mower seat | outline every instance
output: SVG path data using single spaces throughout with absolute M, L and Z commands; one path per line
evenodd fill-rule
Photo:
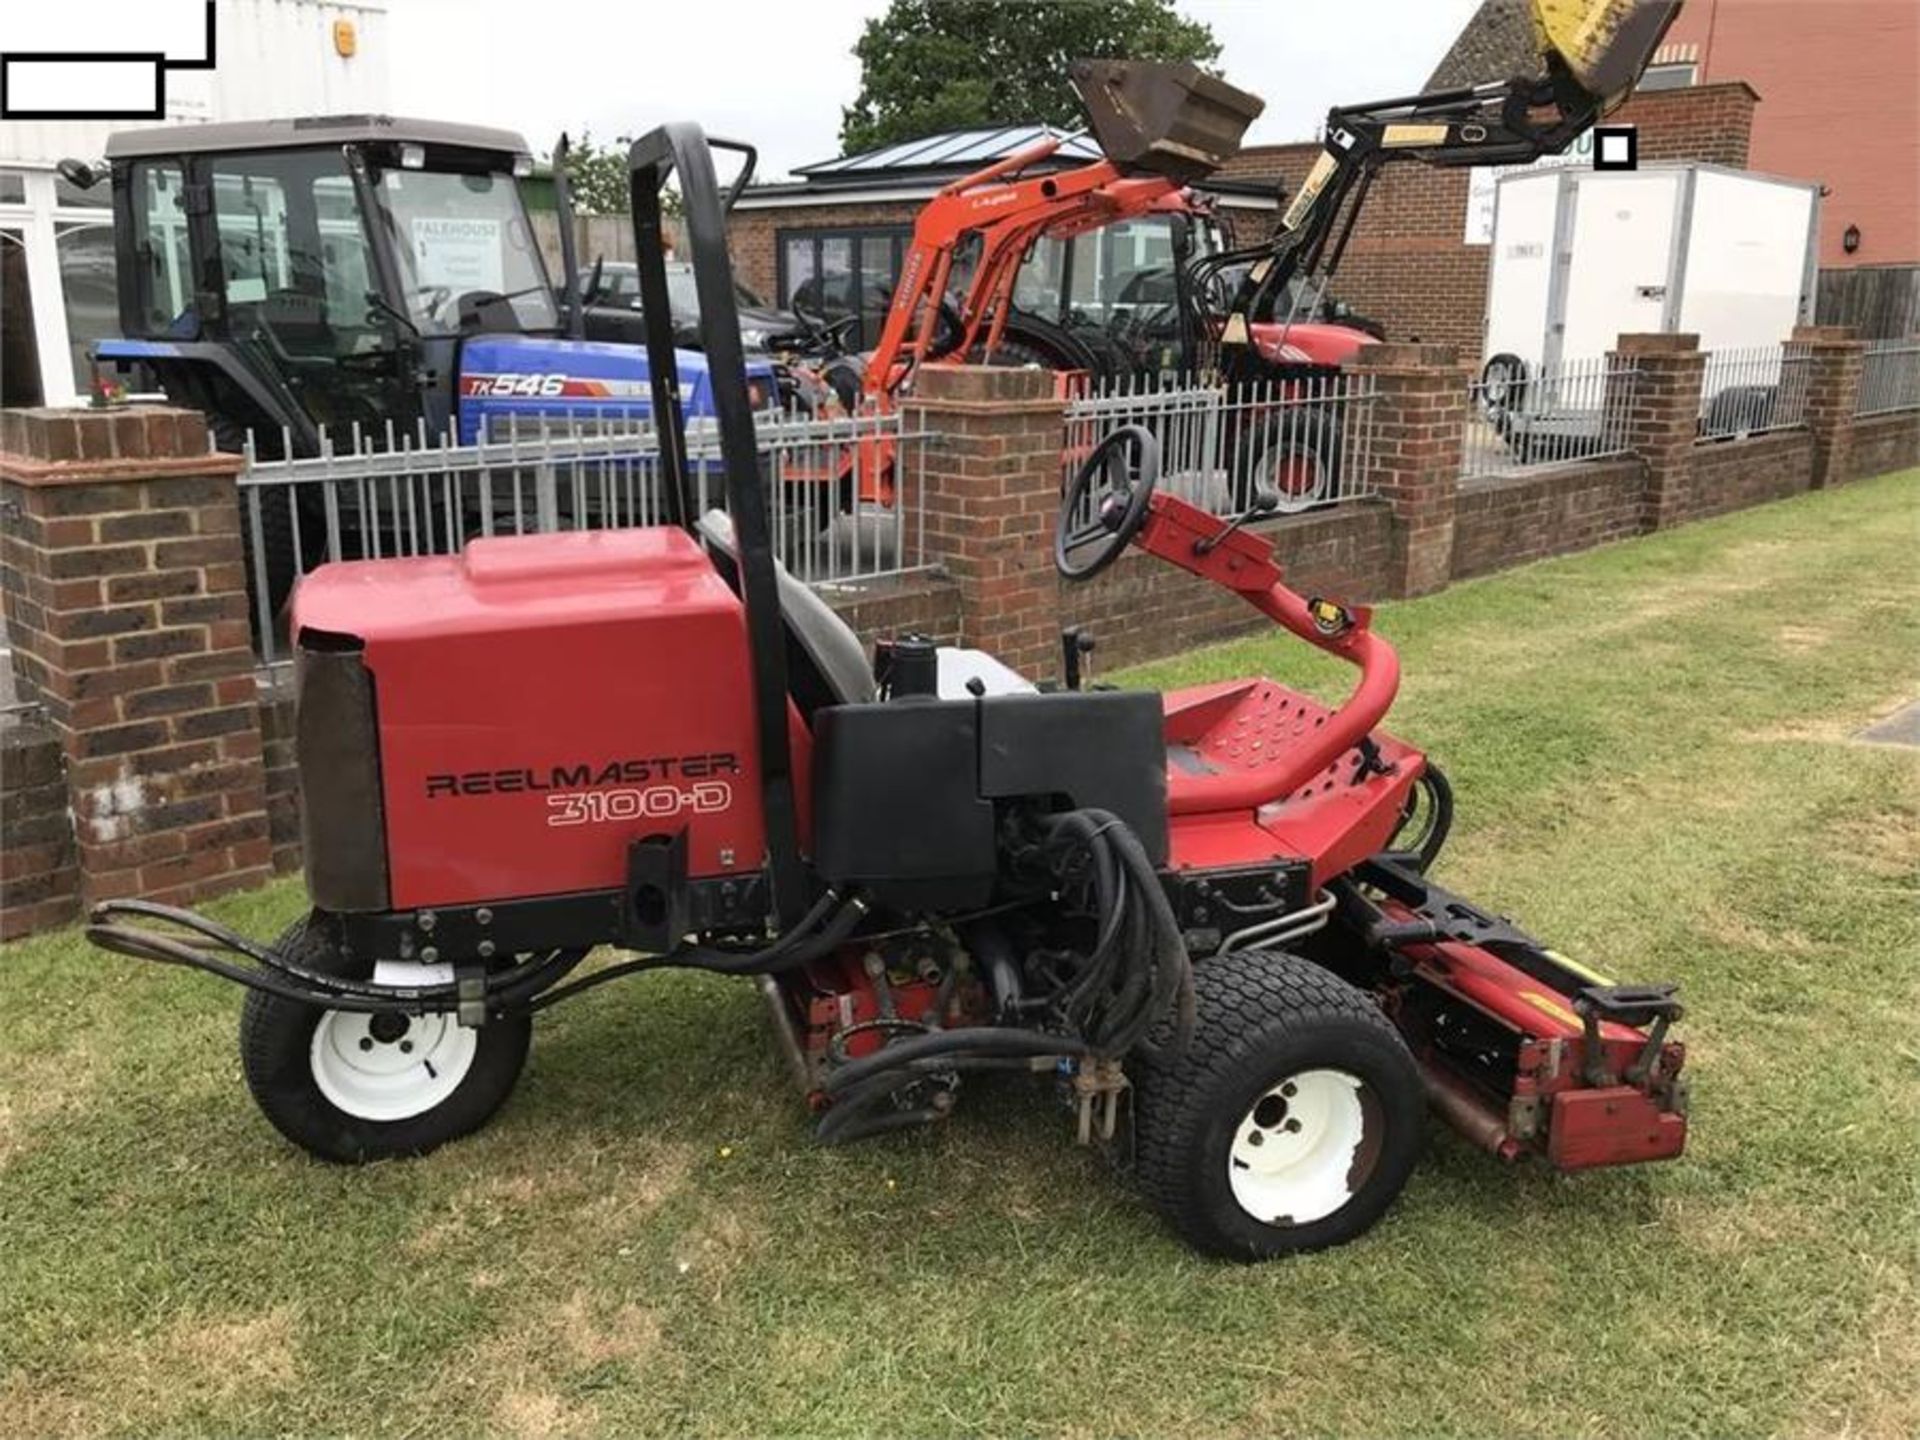
M 878 697 L 872 669 L 858 636 L 825 601 L 776 562 L 776 575 L 782 613 L 788 635 L 790 659 L 799 659 L 810 674 L 793 676 L 797 696 L 809 712 L 819 704 L 870 703 Z M 737 564 L 737 549 L 730 517 L 716 508 L 701 515 L 695 526 L 708 547 Z

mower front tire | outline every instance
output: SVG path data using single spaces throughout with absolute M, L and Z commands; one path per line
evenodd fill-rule
M 1144 1194 L 1185 1240 L 1203 1252 L 1248 1262 L 1319 1249 L 1353 1240 L 1378 1220 L 1403 1188 L 1423 1146 L 1427 1106 L 1420 1071 L 1400 1035 L 1368 996 L 1317 965 L 1286 953 L 1251 951 L 1218 955 L 1195 966 L 1196 1026 L 1184 1054 L 1133 1066 L 1136 1175 Z
M 240 1054 L 247 1084 L 264 1115 L 286 1138 L 320 1159 L 347 1164 L 423 1154 L 482 1127 L 512 1093 L 530 1047 L 531 1016 L 493 1017 L 476 1029 L 461 1028 L 451 1015 L 376 1016 L 312 1006 L 251 990 L 245 1001 L 240 1028 Z M 347 961 L 311 918 L 295 923 L 275 946 L 301 968 L 343 978 L 367 979 L 372 967 Z

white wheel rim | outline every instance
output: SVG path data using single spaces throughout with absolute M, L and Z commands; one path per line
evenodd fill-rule
M 1341 1070 L 1314 1069 L 1286 1077 L 1261 1094 L 1238 1121 L 1228 1160 L 1228 1173 L 1234 1198 L 1246 1213 L 1264 1224 L 1302 1225 L 1326 1218 L 1351 1200 L 1372 1166 L 1361 1153 L 1368 1138 L 1368 1109 L 1365 1085 L 1359 1078 Z M 1366 1148 L 1377 1156 L 1378 1144 Z
M 375 1031 L 375 1015 L 331 1010 L 324 1013 L 314 1030 L 310 1050 L 312 1075 L 323 1096 L 346 1114 L 370 1121 L 394 1122 L 422 1115 L 450 1098 L 469 1072 L 479 1044 L 475 1030 L 459 1026 L 450 1015 L 405 1016 L 405 1030 L 384 1041 Z
M 1295 513 L 1323 502 L 1327 497 L 1330 478 L 1329 468 L 1315 451 L 1294 449 L 1284 445 L 1274 445 L 1262 453 L 1256 465 L 1255 473 L 1265 476 L 1280 498 L 1279 513 Z M 1304 463 L 1311 466 L 1311 483 L 1300 490 L 1290 491 L 1280 483 L 1283 470 L 1292 463 Z

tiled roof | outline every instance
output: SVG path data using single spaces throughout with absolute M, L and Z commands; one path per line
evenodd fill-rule
M 1545 69 L 1537 51 L 1526 0 L 1484 0 L 1428 81 L 1427 89 L 1449 88 L 1506 80 L 1519 75 L 1543 75 Z

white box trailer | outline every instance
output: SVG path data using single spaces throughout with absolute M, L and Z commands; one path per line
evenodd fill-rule
M 1515 429 L 1533 436 L 1532 450 L 1562 437 L 1569 452 L 1592 448 L 1601 437 L 1599 361 L 1623 333 L 1695 333 L 1704 352 L 1777 346 L 1814 313 L 1819 185 L 1694 162 L 1614 172 L 1567 168 L 1518 171 L 1502 177 L 1496 187 L 1484 345 L 1483 396 L 1489 414 L 1512 444 Z M 1782 380 L 1778 351 L 1716 369 L 1712 389 L 1728 391 L 1722 403 L 1748 407 Z M 1721 397 L 1703 394 L 1703 413 Z

